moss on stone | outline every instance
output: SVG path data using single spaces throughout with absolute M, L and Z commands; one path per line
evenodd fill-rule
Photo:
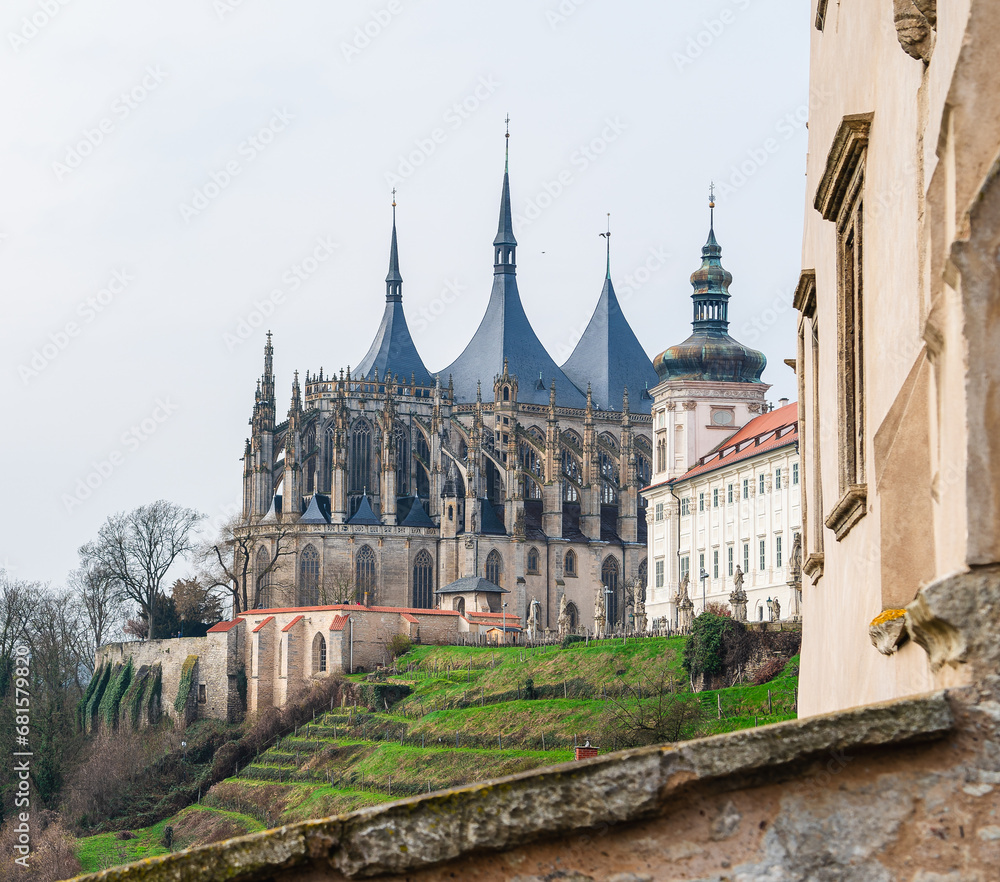
M 182 665 L 177 694 L 175 701 L 175 710 L 179 713 L 183 713 L 187 705 L 193 685 L 193 677 L 194 669 L 198 661 L 198 656 L 193 654 L 187 657 Z

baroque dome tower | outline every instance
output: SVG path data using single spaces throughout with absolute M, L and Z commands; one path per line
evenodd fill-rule
M 719 382 L 759 383 L 767 361 L 763 353 L 745 346 L 728 335 L 728 315 L 729 287 L 733 277 L 721 264 L 721 248 L 714 235 L 714 202 L 710 202 L 711 215 L 708 239 L 702 249 L 702 264 L 691 276 L 693 308 L 692 334 L 683 342 L 667 349 L 654 359 L 653 364 L 661 381 L 676 380 L 699 380 Z

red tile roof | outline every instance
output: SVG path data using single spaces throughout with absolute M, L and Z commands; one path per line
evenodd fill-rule
M 290 630 L 300 621 L 304 619 L 304 615 L 299 614 L 294 618 L 285 626 L 281 629 L 284 633 Z
M 403 612 L 401 616 L 404 620 L 410 623 L 417 624 L 418 620 L 413 616 L 408 613 Z
M 407 613 L 414 615 L 438 615 L 457 616 L 459 612 L 452 610 L 424 609 L 416 608 L 401 608 L 374 606 L 365 606 L 357 604 L 333 604 L 333 605 L 245 610 L 239 613 L 239 617 L 263 614 L 278 614 L 292 612 L 337 611 L 354 612 L 383 612 L 400 614 Z
M 347 615 L 338 615 L 333 618 L 329 628 L 330 631 L 341 631 L 345 628 L 350 617 Z
M 227 632 L 242 622 L 238 618 L 231 621 L 224 621 L 216 624 L 209 628 L 207 633 L 222 633 Z
M 795 402 L 756 417 L 702 458 L 700 462 L 679 478 L 650 485 L 645 490 L 678 483 L 692 478 L 794 443 L 798 442 L 798 405 Z
M 270 622 L 275 618 L 272 614 L 264 619 L 253 629 L 253 634 L 259 631 Z

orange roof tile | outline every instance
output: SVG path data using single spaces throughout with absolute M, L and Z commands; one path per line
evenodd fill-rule
M 287 625 L 282 628 L 282 631 L 285 632 L 290 631 L 300 620 L 304 619 L 304 615 L 300 614 L 293 618 Z
M 227 632 L 239 624 L 241 624 L 241 620 L 237 618 L 231 621 L 224 621 L 216 624 L 209 628 L 207 633 L 222 633 Z
M 400 615 L 404 620 L 410 623 L 417 624 L 418 620 L 410 614 L 405 612 Z
M 436 615 L 457 616 L 459 612 L 452 610 L 384 607 L 378 606 L 365 606 L 357 604 L 332 604 L 332 605 L 300 607 L 276 608 L 246 610 L 239 613 L 239 617 L 263 614 L 267 615 L 294 612 L 337 611 L 356 612 L 365 612 L 408 613 L 414 615 Z
M 798 405 L 795 402 L 756 417 L 705 456 L 685 474 L 673 480 L 658 482 L 642 489 L 647 490 L 681 482 L 692 478 L 794 443 L 798 442 Z
M 264 619 L 253 629 L 253 634 L 259 631 L 276 617 L 269 615 Z
M 350 617 L 347 615 L 338 615 L 333 618 L 329 628 L 330 631 L 342 631 L 346 626 Z

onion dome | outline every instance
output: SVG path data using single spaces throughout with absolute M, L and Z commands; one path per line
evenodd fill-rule
M 678 380 L 697 380 L 721 382 L 759 383 L 767 361 L 763 353 L 743 345 L 728 335 L 728 303 L 730 296 L 728 288 L 733 276 L 720 265 L 722 250 L 715 237 L 713 216 L 708 238 L 702 249 L 702 265 L 691 275 L 693 308 L 692 334 L 683 342 L 669 348 L 655 358 L 653 364 L 661 381 Z

